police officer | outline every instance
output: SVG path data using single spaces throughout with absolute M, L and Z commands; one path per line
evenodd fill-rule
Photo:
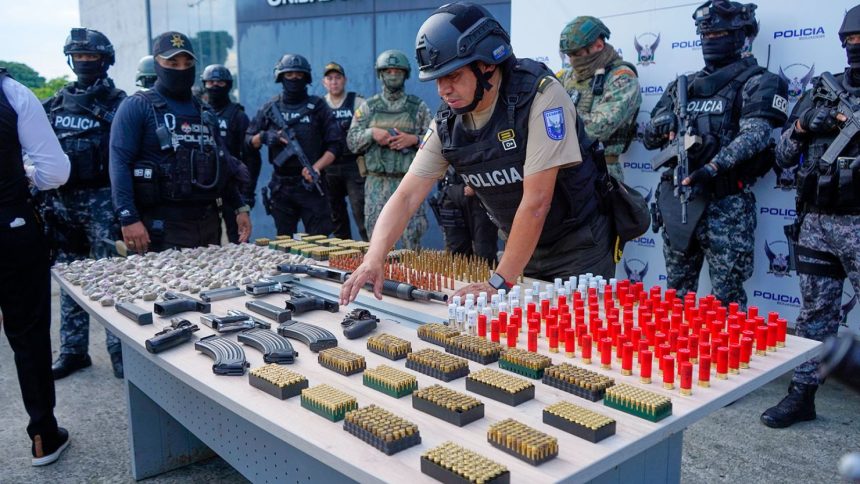
M 119 105 L 126 96 L 125 92 L 115 88 L 113 82 L 108 76 L 108 70 L 115 60 L 114 47 L 103 33 L 90 29 L 74 28 L 65 43 L 63 51 L 77 78 L 43 103 L 45 110 L 61 144 L 71 163 L 71 173 L 68 182 L 45 200 L 45 216 L 56 235 L 58 262 L 69 262 L 90 257 L 103 258 L 112 255 L 113 243 L 119 232 L 116 218 L 111 206 L 111 193 L 108 169 L 110 128 Z M 53 366 L 54 379 L 61 379 L 80 369 L 91 366 L 88 350 L 90 316 L 67 293 L 61 291 L 60 354 Z M 106 330 L 106 342 L 115 377 L 123 377 L 122 357 L 120 340 Z
M 0 67 L 0 254 L 0 310 L 3 326 L 13 353 L 24 406 L 29 416 L 27 431 L 32 443 L 32 465 L 37 466 L 53 463 L 68 446 L 69 436 L 65 429 L 58 427 L 53 411 L 55 404 L 55 391 L 51 368 L 51 296 L 50 263 L 48 245 L 30 198 L 28 182 L 40 190 L 55 189 L 69 178 L 70 165 L 57 140 L 39 102 L 30 90 L 10 77 L 4 69 Z M 26 153 L 32 165 L 25 167 L 21 152 Z M 12 393 L 8 386 L 3 392 Z
M 755 13 L 756 5 L 717 0 L 704 3 L 692 15 L 701 38 L 705 69 L 687 76 L 687 110 L 690 128 L 701 138 L 701 143 L 688 150 L 690 176 L 680 181 L 692 189 L 687 224 L 682 223 L 680 200 L 673 195 L 672 170 L 664 171 L 657 193 L 657 204 L 663 224 L 664 253 L 669 287 L 677 290 L 680 297 L 696 289 L 703 260 L 708 259 L 713 293 L 723 302 L 737 302 L 744 308 L 748 300 L 742 284 L 752 276 L 756 220 L 755 199 L 750 187 L 756 178 L 771 168 L 772 158 L 769 143 L 772 130 L 784 123 L 787 116 L 787 85 L 782 79 L 759 66 L 754 56 L 741 57 L 746 36 L 754 36 L 758 28 Z M 672 81 L 653 110 L 642 141 L 650 150 L 666 145 L 678 129 L 679 123 L 675 101 L 677 96 L 676 81 Z
M 376 74 L 383 86 L 383 91 L 371 97 L 366 103 L 358 107 L 347 135 L 347 147 L 355 153 L 363 153 L 367 170 L 365 185 L 365 209 L 367 232 L 371 235 L 385 203 L 396 190 L 415 155 L 420 139 L 419 135 L 426 130 L 431 120 L 431 114 L 426 104 L 419 97 L 405 93 L 405 82 L 411 72 L 411 67 L 405 54 L 396 50 L 386 50 L 378 56 L 375 65 Z M 410 220 L 400 240 L 404 248 L 415 249 L 420 247 L 421 238 L 427 227 L 425 210 L 422 203 L 415 214 Z
M 429 201 L 431 207 L 443 232 L 446 250 L 452 253 L 468 256 L 476 255 L 490 264 L 497 262 L 498 236 L 496 227 L 476 196 L 473 188 L 469 186 L 457 175 L 452 167 L 448 167 L 444 177 L 438 184 L 438 190 Z
M 274 70 L 274 82 L 282 85 L 283 91 L 265 103 L 251 122 L 246 133 L 246 143 L 256 151 L 267 144 L 269 160 L 274 166 L 273 175 L 264 193 L 265 210 L 273 215 L 278 235 L 291 235 L 296 232 L 299 219 L 303 222 L 306 233 L 326 235 L 331 232 L 332 226 L 324 178 L 319 178 L 318 187 L 311 181 L 340 155 L 343 143 L 343 134 L 329 107 L 320 97 L 307 94 L 307 87 L 311 81 L 311 68 L 306 58 L 296 54 L 285 54 L 276 64 Z M 303 166 L 295 152 L 299 147 L 312 166 L 313 174 Z M 292 149 L 288 157 L 278 156 L 286 149 Z M 291 129 L 297 139 L 291 140 L 286 132 Z M 292 148 L 285 146 L 292 141 L 299 145 Z
M 343 149 L 341 154 L 324 172 L 329 191 L 328 196 L 333 226 L 333 237 L 344 239 L 352 239 L 349 216 L 344 198 L 348 198 L 361 240 L 368 240 L 364 216 L 365 193 L 364 188 L 365 180 L 359 169 L 358 157 L 347 149 Z M 365 102 L 364 98 L 353 92 L 347 92 L 345 88 L 347 80 L 343 67 L 334 61 L 325 65 L 323 81 L 327 93 L 325 98 L 345 137 L 351 123 L 356 106 Z
M 607 277 L 614 275 L 611 242 L 613 236 L 607 216 L 599 213 L 595 184 L 598 173 L 592 157 L 594 143 L 579 146 L 586 139 L 572 103 L 559 81 L 544 65 L 528 59 L 518 59 L 513 55 L 509 35 L 484 7 L 464 2 L 439 7 L 424 23 L 417 34 L 416 49 L 421 81 L 434 80 L 443 101 L 405 178 L 383 209 L 374 238 L 361 266 L 354 272 L 341 291 L 342 303 L 352 300 L 366 281 L 374 282 L 378 298 L 383 280 L 383 262 L 390 248 L 407 223 L 406 216 L 412 214 L 449 165 L 475 192 L 499 228 L 507 235 L 506 249 L 493 276 L 486 282 L 469 285 L 458 292 L 494 291 L 511 286 L 519 274 L 547 280 L 587 272 L 599 273 Z
M 606 42 L 610 35 L 610 31 L 603 22 L 593 16 L 580 16 L 568 23 L 560 33 L 560 51 L 568 57 L 571 67 L 563 70 L 558 76 L 576 106 L 578 114 L 584 122 L 586 134 L 591 138 L 600 140 L 604 145 L 607 167 L 610 173 L 619 180 L 623 180 L 623 172 L 619 163 L 619 156 L 626 151 L 636 133 L 636 117 L 642 100 L 636 68 L 622 59 L 613 46 Z
M 860 98 L 860 6 L 854 6 L 845 16 L 839 32 L 839 37 L 847 53 L 848 65 L 844 72 L 830 78 L 836 85 L 828 85 L 819 77 L 812 90 L 805 93 L 796 105 L 776 148 L 777 162 L 783 169 L 799 165 L 797 176 L 797 222 L 790 236 L 795 244 L 796 268 L 799 274 L 803 304 L 796 322 L 796 335 L 820 341 L 836 334 L 841 320 L 840 305 L 845 277 L 849 279 L 856 294 L 860 294 L 860 154 L 860 141 L 854 135 L 844 147 L 835 140 L 840 132 L 850 134 L 850 127 L 843 125 L 852 108 L 839 113 L 832 99 L 841 94 L 856 107 Z M 820 381 L 818 373 L 819 360 L 815 357 L 796 368 L 786 397 L 777 405 L 764 412 L 760 419 L 767 427 L 780 428 L 816 418 L 814 397 Z
M 196 78 L 195 69 L 196 59 L 192 44 L 186 35 L 178 32 L 166 32 L 156 38 L 153 45 L 157 80 L 152 90 L 136 92 L 121 105 L 112 128 L 110 169 L 114 206 L 122 224 L 123 239 L 130 250 L 141 252 L 220 244 L 220 221 L 217 199 L 222 198 L 228 206 L 238 207 L 235 212 L 240 242 L 246 241 L 250 235 L 249 207 L 241 203 L 239 187 L 250 181 L 246 168 L 226 151 L 217 124 L 217 117 L 192 96 L 191 88 Z
M 249 149 L 243 140 L 249 124 L 249 120 L 242 105 L 231 101 L 230 94 L 233 84 L 232 74 L 225 66 L 218 64 L 206 66 L 201 77 L 206 93 L 208 103 L 214 110 L 217 115 L 220 134 L 230 154 L 245 164 L 250 174 L 250 183 L 246 186 L 241 187 L 242 204 L 253 208 L 255 204 L 255 194 L 257 181 L 261 168 L 261 161 L 258 151 Z M 225 226 L 229 242 L 238 243 L 239 235 L 235 217 L 235 210 L 239 207 L 231 206 L 226 202 L 222 202 L 222 216 Z
M 135 85 L 142 89 L 151 89 L 157 79 L 157 78 L 154 68 L 154 60 L 152 55 L 147 55 L 142 57 L 139 61 L 135 78 Z

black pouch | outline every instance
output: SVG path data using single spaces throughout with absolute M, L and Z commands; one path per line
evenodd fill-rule
M 132 174 L 132 179 L 135 202 L 139 208 L 152 207 L 159 203 L 160 199 L 159 180 L 161 174 L 159 166 L 156 162 L 145 160 L 140 160 L 134 163 Z

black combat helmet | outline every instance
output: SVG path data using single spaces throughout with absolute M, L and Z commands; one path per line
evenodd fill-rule
M 705 2 L 695 10 L 692 16 L 695 22 L 698 36 L 710 32 L 743 30 L 745 37 L 754 37 L 758 34 L 759 26 L 755 16 L 757 5 L 752 3 L 744 4 L 738 2 L 723 0 L 714 0 Z
M 203 82 L 210 81 L 223 81 L 227 83 L 227 89 L 232 89 L 233 79 L 231 72 L 224 66 L 220 64 L 213 64 L 206 67 L 201 75 L 201 79 Z
M 94 54 L 101 55 L 104 61 L 106 67 L 115 64 L 115 51 L 113 46 L 107 37 L 100 32 L 92 29 L 84 28 L 73 28 L 70 33 L 65 42 L 63 50 L 64 55 L 69 56 L 73 54 Z
M 307 83 L 311 83 L 311 67 L 308 61 L 304 56 L 296 54 L 286 54 L 274 65 L 274 82 L 278 83 L 281 74 L 288 72 L 304 72 Z
M 497 20 L 482 6 L 469 3 L 452 3 L 440 7 L 421 25 L 416 38 L 416 57 L 419 68 L 419 80 L 430 81 L 446 75 L 464 66 L 480 61 L 492 65 L 501 63 L 513 55 L 509 35 Z
M 847 11 L 845 15 L 841 26 L 838 33 L 841 43 L 845 48 L 847 36 L 856 33 L 860 33 L 860 4 Z

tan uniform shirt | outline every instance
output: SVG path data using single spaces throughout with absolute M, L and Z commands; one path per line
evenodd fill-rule
M 528 176 L 553 167 L 562 167 L 579 163 L 582 159 L 575 126 L 576 112 L 573 103 L 560 83 L 554 79 L 543 91 L 537 93 L 530 109 L 524 175 Z M 418 151 L 408 172 L 419 177 L 438 179 L 443 177 L 449 164 L 441 152 L 441 144 L 434 119 L 430 125 L 422 140 L 423 145 Z M 544 121 L 543 111 L 562 107 L 564 115 L 565 129 L 564 137 L 560 140 L 555 140 L 549 137 Z M 474 112 L 464 115 L 465 121 L 470 129 L 480 129 L 488 123 L 496 106 L 495 99 L 490 108 L 480 112 Z

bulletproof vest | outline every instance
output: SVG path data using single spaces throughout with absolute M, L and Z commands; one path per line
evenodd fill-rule
M 635 66 L 621 59 L 617 59 L 605 67 L 605 73 L 602 77 L 596 75 L 589 79 L 581 80 L 576 80 L 572 68 L 568 70 L 563 78 L 564 87 L 576 107 L 578 113 L 590 113 L 594 106 L 595 100 L 603 95 L 610 78 L 610 72 L 622 66 L 627 68 L 638 74 Z M 605 140 L 600 140 L 603 144 L 606 155 L 620 156 L 629 146 L 636 133 L 636 119 L 638 110 Z M 599 85 L 595 84 L 600 80 L 604 81 Z
M 804 160 L 797 172 L 797 193 L 798 203 L 802 210 L 838 214 L 847 213 L 856 214 L 860 213 L 860 138 L 855 136 L 839 155 L 833 166 L 828 166 L 821 158 L 839 133 L 838 132 L 813 138 L 808 144 Z M 860 88 L 850 86 L 846 81 L 844 74 L 836 74 L 836 78 L 851 95 L 856 97 L 855 103 L 860 102 Z M 813 98 L 813 105 L 817 107 L 828 102 L 817 96 Z M 812 92 L 819 88 L 817 80 Z
M 221 148 L 217 146 L 209 127 L 202 123 L 201 114 L 190 115 L 182 115 L 172 112 L 165 99 L 155 90 L 135 92 L 134 96 L 141 96 L 151 106 L 156 126 L 156 134 L 161 147 L 161 157 L 157 160 L 140 160 L 135 162 L 133 173 L 133 180 L 136 184 L 134 196 L 139 197 L 138 186 L 150 188 L 150 182 L 153 178 L 158 191 L 154 194 L 148 193 L 147 200 L 139 201 L 143 206 L 166 203 L 203 202 L 214 201 L 221 196 L 229 176 L 228 158 Z M 203 108 L 197 99 L 192 96 L 192 100 L 199 114 Z
M 243 107 L 237 103 L 230 102 L 222 109 L 216 112 L 218 125 L 221 138 L 225 142 L 228 152 L 238 159 L 241 159 L 242 145 L 244 141 L 244 132 L 237 131 L 239 128 L 236 118 L 237 114 L 244 111 Z
M 508 235 L 511 231 L 514 216 L 522 199 L 530 109 L 536 94 L 546 78 L 553 75 L 543 64 L 527 59 L 518 59 L 516 65 L 505 73 L 495 109 L 487 125 L 476 131 L 464 126 L 462 116 L 456 115 L 444 102 L 437 112 L 435 119 L 442 147 L 442 154 L 465 183 L 472 187 L 495 224 Z M 594 147 L 598 144 L 587 141 L 582 123 L 578 119 L 576 128 L 583 159 L 582 163 L 559 170 L 550 210 L 543 227 L 538 245 L 545 246 L 553 243 L 587 221 L 596 213 L 598 206 L 595 190 L 597 173 L 592 157 Z
M 313 94 L 299 104 L 286 104 L 280 96 L 275 102 L 276 109 L 282 116 L 282 120 L 271 120 L 276 128 L 287 123 L 292 127 L 299 144 L 308 160 L 313 163 L 322 156 L 324 145 L 324 135 L 325 127 L 320 125 L 317 121 L 317 111 L 325 100 Z M 277 174 L 283 176 L 301 176 L 302 166 L 297 157 L 294 156 L 286 160 L 283 166 L 275 169 Z M 280 151 L 280 148 L 270 149 L 270 161 L 274 159 Z M 272 116 L 271 109 L 268 116 Z
M 49 119 L 63 150 L 69 158 L 71 169 L 68 183 L 64 184 L 64 189 L 109 187 L 110 183 L 108 169 L 110 124 L 121 100 L 124 98 L 122 91 L 112 88 L 110 84 L 98 84 L 82 92 L 76 89 L 75 84 L 69 83 L 50 100 L 48 113 Z
M 0 208 L 10 206 L 19 205 L 25 203 L 29 195 L 27 181 L 23 165 L 22 152 L 22 147 L 19 139 L 17 126 L 18 116 L 1 87 L 7 76 L 5 69 L 0 68 Z
M 354 115 L 356 92 L 349 92 L 341 106 L 337 108 L 331 107 L 334 116 L 345 136 L 350 126 Z M 334 163 L 339 164 L 354 163 L 357 156 L 345 149 L 341 155 Z
M 421 102 L 419 97 L 412 95 L 406 95 L 406 99 L 399 109 L 392 109 L 381 94 L 376 94 L 367 101 L 368 113 L 368 128 L 395 129 L 403 133 L 418 134 L 420 127 L 417 123 L 417 117 Z M 407 149 L 395 150 L 372 142 L 365 155 L 365 161 L 368 173 L 401 176 L 405 175 L 417 151 L 417 146 L 413 146 Z

